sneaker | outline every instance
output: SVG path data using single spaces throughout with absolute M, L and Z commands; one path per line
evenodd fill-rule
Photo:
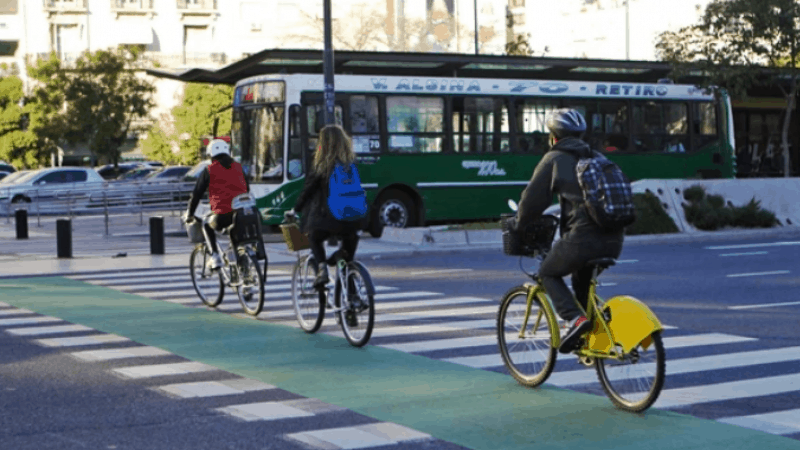
M 350 327 L 354 327 L 358 326 L 358 322 L 356 312 L 352 310 L 349 310 L 345 312 L 345 320 L 348 326 Z
M 559 348 L 559 352 L 564 354 L 569 353 L 575 350 L 579 347 L 580 339 L 582 335 L 591 329 L 592 323 L 584 316 L 578 316 L 569 323 L 569 328 L 562 340 L 562 342 Z
M 317 276 L 314 281 L 313 285 L 315 289 L 320 290 L 324 289 L 328 283 L 329 279 L 328 269 L 326 263 L 320 263 L 318 267 L 318 272 Z
M 214 252 L 216 253 L 212 253 L 210 258 L 209 258 L 207 262 L 207 266 L 211 271 L 216 270 L 220 268 L 223 264 L 221 256 L 218 253 Z

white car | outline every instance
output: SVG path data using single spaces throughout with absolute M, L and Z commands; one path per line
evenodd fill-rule
M 73 208 L 85 205 L 94 191 L 101 192 L 107 184 L 103 178 L 92 168 L 76 167 L 56 167 L 33 171 L 16 179 L 13 183 L 6 185 L 0 185 L 0 208 L 6 208 L 10 205 L 36 210 L 35 209 L 56 211 L 69 207 Z

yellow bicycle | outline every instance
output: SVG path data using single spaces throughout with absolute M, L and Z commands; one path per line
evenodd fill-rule
M 586 367 L 594 366 L 603 389 L 616 406 L 626 411 L 641 412 L 650 407 L 659 396 L 665 379 L 665 352 L 661 335 L 663 327 L 654 313 L 642 302 L 630 296 L 617 296 L 605 301 L 596 294 L 598 275 L 616 263 L 613 258 L 602 258 L 586 263 L 593 268 L 588 306 L 584 313 L 594 324 L 593 328 L 583 336 L 579 349 L 573 352 Z M 502 299 L 497 318 L 498 343 L 503 362 L 510 373 L 520 384 L 530 387 L 539 386 L 547 380 L 555 367 L 557 351 L 561 343 L 561 328 L 550 299 L 537 275 L 525 272 L 534 281 L 510 289 Z M 545 216 L 519 235 L 508 231 L 510 216 L 503 219 L 503 237 L 505 254 L 543 259 L 550 247 L 559 221 L 555 216 Z

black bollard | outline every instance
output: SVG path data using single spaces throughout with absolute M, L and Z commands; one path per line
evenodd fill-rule
M 56 221 L 57 243 L 57 254 L 59 258 L 72 258 L 71 219 L 59 219 Z
M 159 216 L 150 218 L 150 242 L 151 254 L 165 255 L 164 232 L 164 222 L 163 217 Z
M 17 239 L 26 239 L 29 237 L 28 232 L 28 219 L 27 210 L 23 209 L 19 209 L 15 211 L 16 229 L 16 235 Z

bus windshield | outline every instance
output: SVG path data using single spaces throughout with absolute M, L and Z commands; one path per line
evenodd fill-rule
M 251 183 L 281 183 L 283 179 L 283 127 L 285 110 L 283 105 L 257 105 L 240 109 L 234 111 L 231 132 L 232 153 L 234 157 L 239 157 L 246 175 Z

